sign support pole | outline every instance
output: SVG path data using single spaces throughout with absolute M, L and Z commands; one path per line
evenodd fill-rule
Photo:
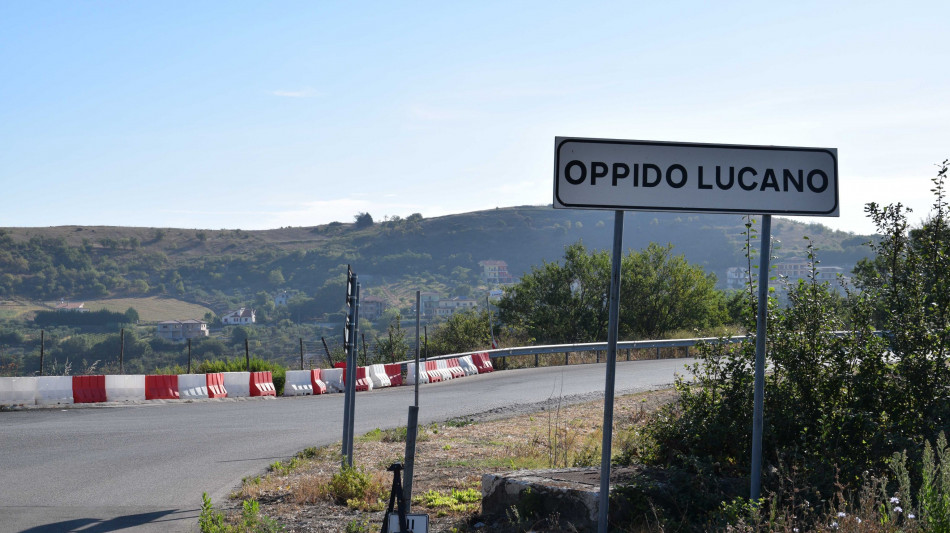
M 346 455 L 349 466 L 353 467 L 353 452 L 355 435 L 354 430 L 355 426 L 356 378 L 358 363 L 357 357 L 360 310 L 360 284 L 357 280 L 356 285 L 354 309 L 353 333 L 352 346 L 348 368 L 347 367 L 346 391 L 349 397 L 348 410 L 348 433 L 347 450 Z
M 416 378 L 414 388 L 414 404 L 409 406 L 407 425 L 405 464 L 403 471 L 403 487 L 406 512 L 409 512 L 412 500 L 412 486 L 414 471 L 414 461 L 418 429 L 420 360 L 420 339 L 421 291 L 416 290 L 415 365 Z
M 608 515 L 609 497 L 613 414 L 614 404 L 617 342 L 618 338 L 620 286 L 624 212 L 618 209 L 615 214 L 610 287 L 609 291 L 608 342 L 606 360 L 606 379 L 605 388 L 601 470 L 599 500 L 598 533 L 608 533 Z
M 770 243 L 771 215 L 765 214 L 762 219 L 761 233 L 760 260 L 758 280 L 758 296 L 754 386 L 753 438 L 752 449 L 750 484 L 750 499 L 756 502 L 759 498 L 761 489 L 762 445 L 764 421 L 764 393 L 767 311 L 768 303 L 768 280 L 770 256 L 771 252 Z

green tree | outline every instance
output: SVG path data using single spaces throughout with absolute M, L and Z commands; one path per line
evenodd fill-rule
M 490 324 L 488 311 L 481 311 L 470 310 L 453 314 L 435 328 L 430 334 L 428 340 L 428 350 L 430 355 L 439 355 L 468 352 L 489 348 L 491 344 Z
M 502 323 L 522 329 L 539 343 L 569 343 L 602 341 L 606 339 L 608 320 L 608 296 L 610 273 L 610 259 L 607 251 L 589 252 L 580 242 L 566 247 L 564 263 L 547 263 L 523 276 L 515 286 L 507 290 L 498 304 Z M 715 289 L 715 277 L 672 253 L 672 247 L 650 244 L 646 250 L 631 252 L 622 258 L 621 273 L 620 334 L 622 338 L 656 338 L 678 329 L 705 328 L 720 325 L 727 315 L 723 295 Z
M 374 223 L 373 217 L 367 212 L 361 212 L 354 216 L 355 224 L 356 229 L 362 229 L 366 228 L 371 227 Z
M 701 267 L 690 265 L 682 255 L 673 255 L 672 245 L 661 246 L 651 242 L 646 249 L 638 253 L 631 253 L 622 260 L 620 335 L 626 339 L 655 339 L 678 329 L 704 329 L 720 325 L 727 319 L 726 301 L 722 293 L 715 289 L 716 279 L 714 275 L 704 272 Z
M 397 312 L 389 324 L 388 331 L 385 337 L 376 337 L 374 350 L 377 356 L 377 360 L 389 363 L 405 360 L 408 352 L 409 347 L 406 337 L 406 333 L 401 327 L 401 315 Z
M 554 263 L 545 263 L 540 267 L 532 267 L 531 272 L 523 276 L 515 286 L 506 290 L 498 304 L 501 323 L 523 330 L 536 341 L 542 343 L 565 343 L 588 342 L 606 337 L 607 319 L 607 300 L 609 281 L 609 260 L 606 252 L 589 253 L 581 243 L 566 246 L 564 264 Z
M 272 286 L 279 287 L 285 283 L 285 279 L 282 272 L 282 268 L 277 268 L 270 271 L 268 275 L 268 281 Z

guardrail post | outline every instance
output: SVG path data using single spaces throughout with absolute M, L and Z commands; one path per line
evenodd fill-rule
M 535 361 L 534 366 L 537 368 L 539 365 L 539 354 L 536 353 L 535 356 Z
M 660 358 L 660 348 L 658 345 L 656 348 L 656 357 L 655 357 L 658 361 Z
M 569 366 L 569 358 L 570 352 L 565 351 L 564 364 L 564 366 Z

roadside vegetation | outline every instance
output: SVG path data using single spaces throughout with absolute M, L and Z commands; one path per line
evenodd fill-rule
M 412 317 L 415 290 L 433 291 L 444 297 L 473 297 L 481 304 L 487 285 L 481 280 L 479 260 L 504 259 L 515 278 L 548 273 L 551 265 L 586 275 L 598 275 L 609 239 L 604 213 L 563 211 L 524 206 L 426 219 L 419 215 L 374 218 L 367 213 L 358 213 L 352 222 L 305 228 L 282 228 L 264 231 L 96 227 L 0 228 L 0 367 L 5 375 L 53 374 L 94 367 L 103 372 L 117 371 L 117 337 L 122 328 L 134 346 L 124 354 L 124 370 L 144 374 L 156 368 L 188 363 L 185 346 L 155 338 L 156 321 L 197 319 L 209 322 L 213 338 L 193 344 L 200 357 L 215 359 L 240 357 L 246 337 L 253 355 L 292 368 L 299 367 L 299 346 L 303 339 L 307 365 L 321 366 L 326 360 L 321 338 L 326 338 L 332 360 L 341 357 L 344 278 L 347 263 L 362 275 L 364 294 L 383 298 L 393 308 L 373 323 L 361 319 L 360 362 L 390 361 L 415 352 L 405 328 Z M 701 289 L 709 272 L 720 272 L 742 261 L 736 245 L 741 225 L 735 217 L 633 213 L 627 218 L 628 246 L 637 251 L 624 260 L 650 274 L 642 283 L 653 283 L 668 273 L 684 273 L 695 276 L 689 283 Z M 489 320 L 502 347 L 548 341 L 549 336 L 534 319 L 505 311 L 508 327 L 481 310 L 471 316 L 428 322 L 428 354 L 433 355 L 487 348 L 490 344 Z M 865 255 L 861 237 L 782 219 L 773 225 L 777 236 L 800 234 L 807 229 L 831 261 L 849 266 Z M 139 321 L 71 325 L 61 316 L 41 324 L 35 320 L 40 312 L 52 310 L 61 299 L 120 314 L 135 309 Z M 670 298 L 687 300 L 696 311 L 686 325 L 673 326 L 690 337 L 704 324 L 734 324 L 732 313 L 724 320 L 719 310 L 702 307 L 715 299 L 695 300 L 679 286 L 670 285 Z M 667 322 L 644 315 L 625 320 L 631 338 L 673 335 Z M 242 329 L 221 326 L 219 316 L 241 307 L 254 308 L 258 324 Z M 577 297 L 588 307 L 599 288 L 584 276 Z M 642 284 L 627 288 L 625 296 L 646 305 L 643 293 L 657 286 Z M 526 282 L 509 299 L 515 312 L 533 288 Z M 604 327 L 585 322 L 577 338 L 597 336 Z M 600 322 L 600 311 L 584 307 L 584 317 Z M 44 368 L 40 369 L 40 335 L 46 336 Z M 286 290 L 287 305 L 276 305 L 275 296 Z M 795 243 L 785 245 L 785 255 L 797 255 Z M 676 243 L 675 250 L 650 241 Z
M 934 209 L 920 226 L 912 226 L 904 206 L 869 204 L 865 209 L 879 230 L 869 245 L 874 255 L 857 266 L 854 286 L 838 286 L 817 276 L 820 252 L 805 244 L 811 272 L 807 279 L 789 285 L 781 302 L 770 292 L 769 303 L 762 499 L 749 500 L 755 336 L 734 344 L 713 342 L 695 348 L 694 380 L 676 382 L 668 405 L 631 417 L 620 416 L 615 431 L 614 464 L 634 467 L 636 478 L 613 493 L 611 531 L 778 531 L 950 532 L 950 450 L 946 436 L 950 415 L 950 233 L 945 184 L 948 163 L 943 163 L 933 181 Z M 577 246 L 570 248 L 564 264 L 544 264 L 506 295 L 501 306 L 505 326 L 533 342 L 582 342 L 587 332 L 601 332 L 600 287 L 569 282 L 601 267 L 597 255 Z M 562 415 L 559 407 L 518 420 L 515 441 L 505 441 L 500 430 L 478 443 L 478 453 L 467 452 L 463 443 L 437 437 L 424 444 L 439 446 L 452 457 L 443 460 L 441 468 L 467 468 L 476 473 L 509 469 L 596 465 L 600 452 L 597 416 L 578 421 Z M 750 277 L 747 290 L 730 295 L 712 295 L 702 307 L 714 311 L 695 327 L 712 329 L 733 323 L 741 331 L 755 332 L 756 279 Z M 558 531 L 557 516 L 527 516 L 524 509 L 512 509 L 508 516 L 491 523 L 500 531 Z M 516 300 L 526 293 L 544 303 L 545 320 L 536 320 Z M 490 520 L 460 503 L 456 531 L 464 531 L 476 520 Z M 430 501 L 442 501 L 469 488 L 462 482 L 427 493 Z M 746 253 L 751 264 L 755 259 L 756 221 L 749 218 Z M 573 330 L 570 338 L 556 338 L 558 328 L 544 329 L 549 323 Z M 396 449 L 378 463 L 377 471 L 401 452 Z M 661 247 L 644 252 L 649 257 L 664 253 Z M 362 446 L 384 442 L 366 438 Z
M 947 166 L 944 162 L 933 182 L 934 210 L 920 227 L 911 227 L 903 206 L 868 204 L 866 211 L 878 228 L 879 239 L 871 244 L 876 255 L 857 268 L 858 290 L 845 289 L 843 297 L 829 283 L 817 280 L 817 254 L 810 252 L 812 276 L 788 289 L 788 306 L 780 307 L 770 300 L 766 380 L 763 500 L 747 501 L 751 453 L 754 336 L 739 345 L 710 344 L 700 348 L 693 382 L 677 382 L 678 400 L 658 414 L 622 453 L 621 460 L 656 466 L 683 483 L 661 497 L 644 489 L 632 489 L 625 496 L 647 502 L 653 513 L 639 517 L 639 525 L 664 530 L 706 530 L 730 526 L 743 531 L 841 530 L 880 531 L 946 531 L 945 509 L 950 501 L 950 467 L 944 434 L 950 417 L 950 360 L 950 236 L 945 185 Z M 746 316 L 748 331 L 754 331 L 754 293 L 750 288 Z

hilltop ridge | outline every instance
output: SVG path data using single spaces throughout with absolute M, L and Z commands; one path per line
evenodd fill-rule
M 556 210 L 548 206 L 517 206 L 428 218 L 417 214 L 359 224 L 355 222 L 265 230 L 156 228 L 101 226 L 71 226 L 0 229 L 0 296 L 39 300 L 168 295 L 204 304 L 217 310 L 251 298 L 260 291 L 292 290 L 312 297 L 339 284 L 348 264 L 360 274 L 369 293 L 402 293 L 409 286 L 465 295 L 480 284 L 478 261 L 489 259 L 505 261 L 515 278 L 545 261 L 559 261 L 565 246 L 581 240 L 589 249 L 609 249 L 612 238 L 613 216 L 609 211 Z M 674 245 L 674 251 L 723 279 L 726 268 L 743 264 L 744 219 L 740 216 L 675 213 L 629 212 L 625 216 L 624 248 L 641 249 L 651 242 Z M 836 231 L 817 223 L 806 224 L 776 217 L 772 224 L 777 258 L 802 256 L 807 244 L 803 237 L 807 235 L 823 264 L 850 268 L 870 252 L 864 244 L 872 237 Z

